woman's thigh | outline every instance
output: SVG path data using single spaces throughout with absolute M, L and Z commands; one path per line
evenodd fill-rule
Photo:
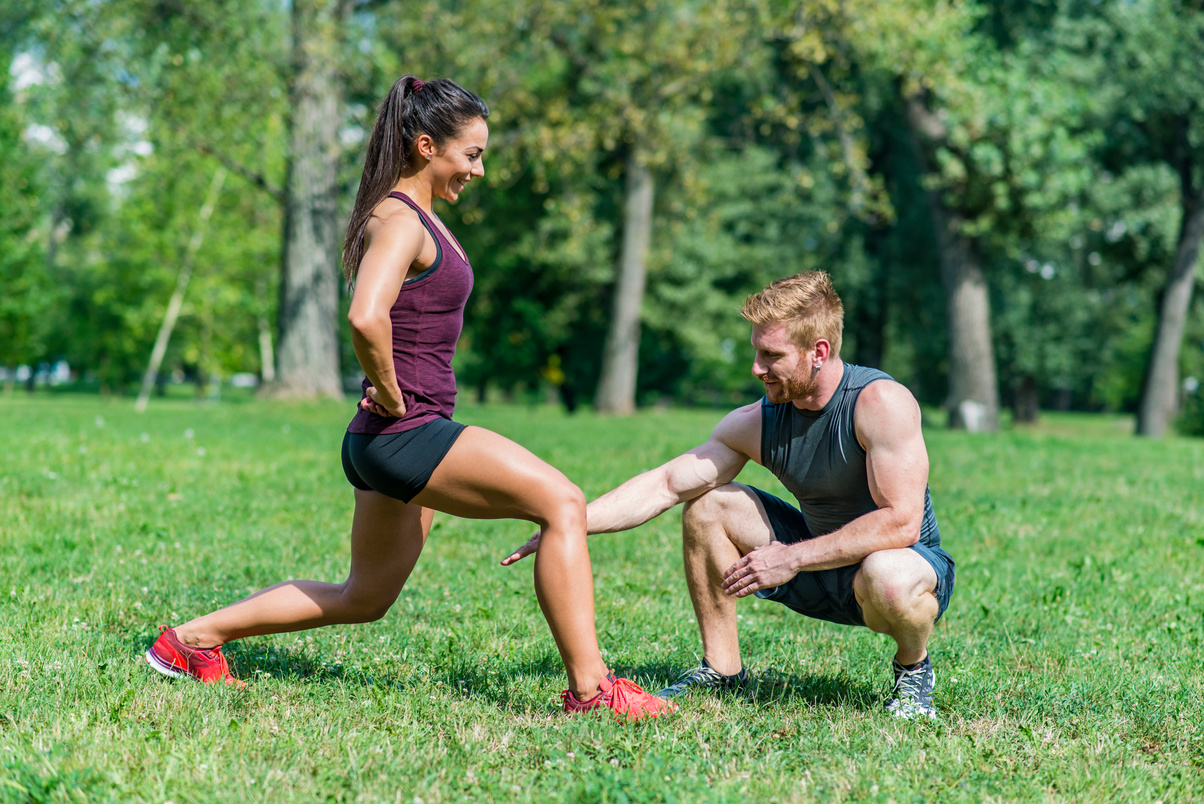
M 432 523 L 433 512 L 413 503 L 405 503 L 375 491 L 355 489 L 356 502 L 352 528 L 350 586 L 356 589 L 371 589 L 380 594 L 396 596 L 414 567 L 423 548 Z
M 483 428 L 470 426 L 465 429 L 435 470 L 426 486 L 411 502 L 461 517 L 479 519 L 516 518 L 543 524 L 571 509 L 584 510 L 584 498 L 579 489 L 558 470 L 515 442 Z

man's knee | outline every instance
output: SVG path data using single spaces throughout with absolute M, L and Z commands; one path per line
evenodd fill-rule
M 733 513 L 734 495 L 740 492 L 730 484 L 706 492 L 684 503 L 682 515 L 683 530 L 687 537 L 705 532 L 713 532 L 717 530 L 726 530 L 726 526 Z
M 683 546 L 688 551 L 703 546 L 728 548 L 733 547 L 742 555 L 773 540 L 772 529 L 754 491 L 740 484 L 731 483 L 711 490 L 688 502 L 683 511 Z
M 935 601 L 935 572 L 914 550 L 882 550 L 866 557 L 854 579 L 854 593 L 865 614 L 872 613 L 888 620 L 912 619 L 919 609 L 930 608 L 929 603 Z
M 683 506 L 682 517 L 683 528 L 688 532 L 697 530 L 712 520 L 712 513 L 715 507 L 711 492 L 707 492 L 699 496 L 685 502 Z

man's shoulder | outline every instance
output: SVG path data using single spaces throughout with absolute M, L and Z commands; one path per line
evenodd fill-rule
M 726 414 L 713 431 L 712 437 L 738 452 L 755 461 L 760 462 L 761 409 L 763 400 L 757 401 L 737 408 Z
M 854 423 L 859 439 L 872 438 L 874 434 L 919 430 L 921 420 L 918 402 L 907 387 L 892 379 L 887 378 L 868 383 L 859 394 L 854 414 Z
M 849 363 L 844 363 L 845 375 L 842 379 L 842 385 L 847 389 L 863 389 L 883 381 L 895 382 L 892 376 L 885 372 L 876 368 Z
M 858 407 L 865 404 L 875 408 L 883 407 L 890 408 L 896 407 L 906 410 L 918 404 L 908 388 L 887 375 L 879 373 L 882 375 L 873 379 L 863 386 L 858 397 Z
M 753 423 L 759 428 L 762 415 L 762 409 L 765 403 L 764 397 L 756 401 L 734 409 L 725 416 L 721 423 L 726 422 L 730 422 L 736 426 L 748 426 Z

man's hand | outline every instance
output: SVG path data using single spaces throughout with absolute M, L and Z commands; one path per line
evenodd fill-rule
M 361 408 L 381 416 L 400 418 L 404 415 L 406 408 L 400 397 L 393 399 L 387 399 L 386 395 L 373 386 L 369 386 L 365 392 L 366 396 L 360 403 Z
M 789 581 L 797 574 L 793 564 L 793 555 L 791 546 L 776 541 L 757 548 L 750 552 L 730 567 L 724 574 L 722 585 L 724 593 L 730 596 L 745 597 L 759 590 L 773 588 Z
M 541 535 L 541 531 L 537 531 L 527 542 L 518 548 L 512 553 L 501 561 L 502 566 L 508 566 L 515 563 L 529 555 L 534 554 L 538 549 Z

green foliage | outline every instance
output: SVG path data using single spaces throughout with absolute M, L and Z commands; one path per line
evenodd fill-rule
M 1185 435 L 1199 437 L 1204 437 L 1204 396 L 1197 392 L 1187 396 L 1183 411 L 1176 424 L 1176 430 Z
M 743 601 L 740 624 L 744 659 L 763 683 L 753 701 L 695 698 L 665 721 L 635 726 L 559 714 L 564 677 L 532 591 L 530 562 L 503 569 L 496 563 L 530 532 L 526 524 L 438 518 L 423 557 L 393 610 L 380 622 L 242 640 L 227 648 L 235 670 L 252 683 L 247 693 L 163 680 L 140 659 L 161 621 L 177 622 L 289 577 L 345 578 L 352 497 L 336 458 L 348 406 L 163 402 L 139 417 L 127 405 L 75 395 L 41 395 L 0 402 L 0 522 L 0 801 L 310 801 L 314 800 L 699 801 L 1192 801 L 1202 798 L 1204 561 L 1203 478 L 1196 442 L 1134 440 L 1125 417 L 1049 415 L 1039 425 L 986 437 L 928 430 L 933 492 L 944 543 L 958 562 L 957 590 L 932 642 L 941 719 L 936 724 L 896 722 L 880 710 L 889 688 L 890 640 L 867 631 L 805 620 L 765 601 Z M 700 646 L 681 570 L 679 521 L 672 511 L 634 532 L 591 537 L 600 639 L 609 664 L 654 689 L 697 661 Z M 459 418 L 509 435 L 561 468 L 591 496 L 702 441 L 721 412 L 677 409 L 618 420 L 505 405 L 465 406 Z M 766 473 L 749 467 L 740 480 L 785 493 Z
M 926 189 L 936 187 L 958 212 L 991 283 L 998 372 L 1005 391 L 1035 382 L 1041 403 L 1126 410 L 1137 405 L 1156 321 L 1156 301 L 1176 249 L 1184 200 L 1203 181 L 1200 59 L 1204 14 L 1180 0 L 1088 3 L 784 2 L 753 0 L 614 3 L 476 0 L 424 2 L 361 3 L 336 50 L 349 103 L 344 128 L 342 210 L 349 209 L 375 104 L 399 74 L 448 75 L 482 94 L 493 109 L 486 175 L 455 207 L 437 208 L 469 251 L 478 278 L 456 364 L 463 387 L 515 391 L 559 384 L 586 393 L 596 384 L 622 225 L 624 158 L 635 147 L 655 169 L 657 192 L 641 348 L 640 400 L 732 398 L 747 389 L 746 329 L 736 313 L 743 296 L 775 277 L 808 267 L 829 270 L 846 301 L 846 358 L 884 367 L 929 403 L 944 399 L 948 374 L 946 315 Z M 289 21 L 287 4 L 225 0 L 203 4 L 20 0 L 0 11 L 5 64 L 19 56 L 37 67 L 44 80 L 9 92 L 0 108 L 0 178 L 9 191 L 0 203 L 0 365 L 64 358 L 114 391 L 129 387 L 143 368 L 213 171 L 222 163 L 232 171 L 206 235 L 164 369 L 197 378 L 260 369 L 259 322 L 276 320 L 286 153 Z M 908 131 L 903 100 L 918 93 L 940 117 L 947 134 L 926 176 Z M 1200 361 L 1195 312 L 1181 363 L 1188 372 Z
M 651 334 L 673 344 L 676 370 L 657 384 L 687 399 L 711 401 L 735 393 L 739 399 L 754 384 L 750 372 L 749 326 L 738 314 L 746 295 L 776 278 L 806 270 L 831 269 L 839 286 L 845 283 L 845 265 L 839 259 L 842 242 L 826 224 L 839 193 L 825 173 L 816 174 L 799 163 L 786 161 L 770 149 L 753 146 L 734 153 L 718 149 L 700 164 L 695 180 L 698 190 L 689 203 L 677 202 L 663 223 L 663 245 L 654 256 L 646 318 Z M 644 365 L 657 366 L 657 361 L 644 361 Z
M 0 186 L 5 190 L 0 196 L 0 286 L 5 290 L 0 296 L 0 366 L 11 368 L 42 358 L 46 334 L 47 311 L 53 302 L 55 293 L 45 269 L 46 263 L 45 249 L 51 234 L 44 229 L 38 209 L 41 188 L 35 164 L 29 159 L 23 131 L 25 123 L 21 107 L 13 103 L 7 82 L 0 80 Z

